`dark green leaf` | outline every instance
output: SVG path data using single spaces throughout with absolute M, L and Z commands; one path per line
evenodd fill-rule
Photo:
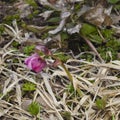
M 59 23 L 60 21 L 60 17 L 53 17 L 55 18 L 51 18 L 46 22 L 53 23 Z
M 69 38 L 69 35 L 67 33 L 63 32 L 61 34 L 61 40 L 63 41 Z
M 96 27 L 93 26 L 89 24 L 84 23 L 86 24 L 83 24 L 83 25 L 80 31 L 82 35 L 87 36 L 91 34 L 92 33 L 97 32 L 97 31 Z

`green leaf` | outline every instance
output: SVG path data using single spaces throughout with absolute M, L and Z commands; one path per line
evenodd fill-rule
M 52 23 L 59 23 L 60 21 L 60 17 L 52 17 L 54 18 L 49 18 L 51 19 L 47 20 L 47 22 Z
M 36 102 L 32 102 L 28 107 L 28 111 L 29 111 L 31 115 L 33 115 L 37 116 L 40 111 L 40 104 Z
M 63 41 L 69 38 L 69 35 L 65 32 L 63 32 L 59 35 L 61 35 L 61 40 Z
M 86 24 L 83 24 L 82 29 L 81 27 L 80 33 L 85 36 L 87 36 L 91 34 L 96 32 L 97 34 L 97 30 L 95 26 L 88 24 L 84 23 Z

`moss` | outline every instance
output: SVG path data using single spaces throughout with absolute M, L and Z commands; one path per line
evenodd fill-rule
M 35 91 L 36 89 L 36 85 L 30 82 L 27 82 L 23 84 L 22 89 L 24 91 L 29 92 L 27 91 L 31 92 L 29 91 Z
M 23 51 L 26 55 L 30 55 L 33 51 L 34 52 L 35 45 L 32 45 L 24 47 Z
M 115 50 L 120 50 L 120 41 L 116 40 L 117 39 L 113 39 L 111 40 L 106 43 L 106 47 L 110 47 Z
M 107 102 L 106 103 L 106 98 L 97 98 L 97 100 L 95 102 L 98 109 L 100 109 L 104 110 Z
M 35 16 L 39 14 L 39 10 L 35 10 L 34 12 L 33 10 L 33 15 Z
M 1 23 L 0 26 L 0 36 L 4 31 L 4 27 Z
M 34 7 L 34 8 L 38 7 L 35 1 L 33 0 L 25 0 L 26 3 Z
M 37 116 L 40 112 L 41 107 L 39 103 L 37 102 L 32 102 L 28 107 L 28 112 L 32 115 L 33 115 Z
M 13 20 L 17 19 L 15 20 L 19 21 L 20 19 L 19 14 L 14 14 L 16 15 L 8 15 L 4 17 L 4 23 L 9 24 L 11 24 Z
M 63 112 L 61 114 L 64 119 L 65 120 L 71 120 L 71 113 L 67 111 Z
M 44 32 L 41 37 L 42 40 L 43 38 L 43 40 L 49 36 L 48 32 Z
M 101 30 L 101 32 L 104 38 L 107 39 L 111 39 L 114 32 L 112 29 L 105 29 Z
M 111 52 L 112 56 L 112 60 L 118 59 L 117 56 L 118 51 L 119 53 L 120 47 L 120 41 L 119 41 L 115 39 L 112 39 L 110 40 L 103 46 L 98 47 L 98 51 L 103 59 L 107 61 L 108 63 L 111 59 L 111 56 L 110 56 L 106 53 Z
M 18 48 L 20 44 L 16 41 L 14 41 L 13 40 L 12 45 L 14 48 Z
M 57 52 L 59 53 L 55 53 L 55 56 L 61 60 L 62 62 L 66 62 L 69 58 L 70 60 L 70 56 L 65 54 L 62 52 Z
M 33 19 L 35 17 L 39 14 L 39 10 L 34 10 L 31 15 L 30 13 L 28 16 L 29 19 Z

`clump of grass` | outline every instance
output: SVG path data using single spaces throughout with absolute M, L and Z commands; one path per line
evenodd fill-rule
M 33 102 L 28 106 L 28 110 L 31 115 L 37 116 L 40 112 L 40 108 L 41 108 L 39 103 L 35 102 Z
M 11 25 L 12 21 L 16 19 L 18 22 L 20 19 L 19 14 L 16 14 L 12 15 L 6 15 L 4 19 L 4 23 Z
M 70 120 L 71 118 L 71 113 L 67 111 L 62 112 L 61 114 L 64 119 L 65 120 Z
M 35 1 L 33 0 L 25 0 L 26 3 L 36 8 L 37 7 L 38 7 Z
M 29 55 L 34 52 L 35 45 L 31 45 L 29 46 L 25 46 L 23 50 L 24 54 Z
M 14 41 L 13 40 L 12 45 L 14 48 L 18 48 L 20 44 L 18 43 L 20 42 Z
M 117 58 L 117 55 L 119 51 L 119 48 L 120 48 L 120 41 L 116 40 L 116 39 L 111 39 L 111 40 L 107 41 L 107 43 L 103 46 L 98 47 L 98 50 L 104 60 L 106 60 L 106 62 L 109 62 L 112 59 L 113 60 L 119 59 Z M 111 53 L 111 56 L 109 54 L 107 54 L 108 52 Z M 111 58 L 112 57 L 112 58 Z
M 55 56 L 56 57 L 63 62 L 66 62 L 70 57 L 70 56 L 65 54 L 62 52 L 58 52 L 54 54 Z
M 27 92 L 28 90 L 28 92 L 33 91 L 37 90 L 36 89 L 36 85 L 30 82 L 27 82 L 23 84 L 22 89 L 22 90 Z
M 106 99 L 105 98 L 101 99 L 103 98 L 99 99 L 101 98 L 97 98 L 96 102 L 95 102 L 98 109 L 102 109 L 103 110 L 106 106 Z

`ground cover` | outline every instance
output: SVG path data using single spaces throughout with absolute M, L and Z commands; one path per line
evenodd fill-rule
M 120 58 L 120 9 L 119 0 L 99 0 L 97 1 L 93 0 L 91 1 L 85 0 L 15 0 L 2 0 L 0 3 L 0 119 L 3 120 L 86 120 L 120 120 L 120 115 L 119 111 L 120 107 Z

